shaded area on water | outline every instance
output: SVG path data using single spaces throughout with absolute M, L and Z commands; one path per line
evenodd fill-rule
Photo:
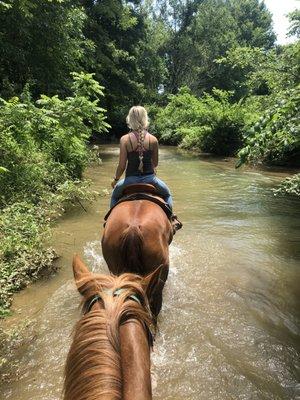
M 300 209 L 298 200 L 275 198 L 270 190 L 277 178 L 260 173 L 233 170 L 224 163 L 204 161 L 173 149 L 162 148 L 159 176 L 168 182 L 174 194 L 176 212 L 184 223 L 184 229 L 177 234 L 171 247 L 171 269 L 164 296 L 164 305 L 160 320 L 160 332 L 155 343 L 153 358 L 153 370 L 154 398 L 175 400 L 238 399 L 295 399 L 300 396 L 299 377 L 299 313 Z M 109 200 L 108 196 L 100 199 L 85 212 L 75 208 L 56 225 L 53 243 L 62 257 L 60 261 L 61 271 L 50 280 L 38 283 L 16 297 L 15 306 L 16 315 L 5 323 L 11 325 L 28 315 L 33 322 L 34 332 L 32 341 L 19 350 L 14 379 L 1 388 L 5 399 L 40 400 L 52 400 L 60 398 L 64 363 L 70 341 L 72 327 L 79 316 L 79 297 L 73 285 L 70 264 L 73 252 L 79 252 L 94 270 L 107 271 L 101 255 L 100 237 L 102 220 Z M 108 188 L 117 158 L 117 147 L 103 146 L 103 166 L 87 173 L 93 179 L 95 189 Z

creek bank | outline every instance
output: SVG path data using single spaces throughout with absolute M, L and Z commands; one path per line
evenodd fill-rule
M 102 195 L 91 188 L 91 181 L 87 179 L 76 183 L 76 189 L 69 193 L 68 199 L 64 196 L 52 199 L 51 205 L 41 204 L 37 207 L 22 209 L 17 220 L 15 210 L 11 213 L 1 217 L 1 234 L 13 220 L 19 222 L 11 228 L 11 234 L 17 235 L 18 244 L 18 254 L 7 263 L 2 263 L 0 271 L 1 285 L 0 298 L 1 302 L 0 339 L 0 356 L 0 365 L 1 376 L 0 383 L 7 382 L 14 378 L 14 371 L 16 366 L 14 360 L 22 355 L 23 350 L 36 339 L 36 323 L 34 315 L 38 310 L 34 307 L 23 315 L 16 315 L 10 311 L 15 294 L 35 282 L 46 284 L 55 276 L 60 267 L 59 261 L 62 255 L 52 243 L 53 230 L 63 217 L 69 214 L 82 212 L 86 213 L 89 205 Z M 28 225 L 28 219 L 33 227 L 27 231 L 21 228 Z
M 105 121 L 105 110 L 100 107 L 100 99 L 103 95 L 103 88 L 93 78 L 93 74 L 73 73 L 72 93 L 69 97 L 61 99 L 57 96 L 50 97 L 43 95 L 36 101 L 32 99 L 27 85 L 20 96 L 7 100 L 1 99 L 0 110 L 0 284 L 0 318 L 8 315 L 13 294 L 41 276 L 47 271 L 53 272 L 53 262 L 56 256 L 54 250 L 44 246 L 51 232 L 51 223 L 64 212 L 66 205 L 78 203 L 91 197 L 87 183 L 82 180 L 84 169 L 95 159 L 87 144 L 93 132 L 104 133 L 109 126 Z
M 59 256 L 54 249 L 46 244 L 51 236 L 51 228 L 54 222 L 69 208 L 77 204 L 83 207 L 82 202 L 87 202 L 91 201 L 99 194 L 95 191 L 89 189 L 90 182 L 77 180 L 72 182 L 70 181 L 65 182 L 62 188 L 55 193 L 47 193 L 47 198 L 36 205 L 25 202 L 18 202 L 9 207 L 4 208 L 1 212 L 0 217 L 0 234 L 1 242 L 0 275 L 1 288 L 0 293 L 0 318 L 9 315 L 13 294 L 42 277 L 51 275 L 58 269 L 54 262 Z

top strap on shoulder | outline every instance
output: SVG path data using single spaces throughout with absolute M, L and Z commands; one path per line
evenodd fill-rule
M 132 151 L 134 151 L 133 145 L 130 134 L 129 132 L 128 135 L 131 147 Z

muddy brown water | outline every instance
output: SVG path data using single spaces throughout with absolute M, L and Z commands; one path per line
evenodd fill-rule
M 175 210 L 184 223 L 184 228 L 175 237 L 170 249 L 171 269 L 164 295 L 164 303 L 159 322 L 160 331 L 157 337 L 152 358 L 152 371 L 154 400 L 227 400 L 300 399 L 299 366 L 300 347 L 299 343 L 300 241 L 300 209 L 298 200 L 275 198 L 270 189 L 280 180 L 277 175 L 253 171 L 235 170 L 226 162 L 203 160 L 171 148 L 161 148 L 159 176 L 168 182 L 174 196 Z M 27 319 L 32 337 L 20 347 L 16 346 L 5 355 L 15 367 L 9 382 L 0 386 L 1 400 L 57 400 L 61 398 L 63 368 L 70 341 L 72 328 L 79 315 L 79 297 L 73 284 L 71 268 L 71 257 L 74 252 L 79 252 L 94 271 L 107 271 L 101 252 L 102 219 L 109 201 L 109 194 L 99 199 L 85 211 L 77 207 L 61 218 L 55 227 L 52 243 L 62 256 L 58 262 L 60 269 L 57 274 L 32 286 L 15 296 L 12 316 L 3 323 L 4 327 L 11 327 Z M 93 181 L 94 190 L 108 189 L 117 159 L 117 146 L 101 146 L 103 165 L 89 170 L 87 174 Z

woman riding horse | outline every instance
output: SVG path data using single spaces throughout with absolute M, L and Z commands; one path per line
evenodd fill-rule
M 159 313 L 162 305 L 162 291 L 168 275 L 169 265 L 169 245 L 173 238 L 174 230 L 180 228 L 181 224 L 174 215 L 172 221 L 158 202 L 147 199 L 133 199 L 116 204 L 121 195 L 123 190 L 126 185 L 137 183 L 145 183 L 154 185 L 167 203 L 172 207 L 172 200 L 170 192 L 166 185 L 155 176 L 154 169 L 158 163 L 158 146 L 157 139 L 146 131 L 148 124 L 147 111 L 142 107 L 133 107 L 130 111 L 127 119 L 128 125 L 134 130 L 121 138 L 120 155 L 119 164 L 112 185 L 114 189 L 112 199 L 112 208 L 106 221 L 105 227 L 102 238 L 102 252 L 109 269 L 113 274 L 118 275 L 127 272 L 145 276 L 160 267 L 160 272 L 156 281 L 149 290 L 149 300 L 152 312 L 156 317 Z M 117 183 L 126 167 L 126 178 Z
M 159 194 L 166 202 L 172 211 L 173 204 L 171 194 L 167 185 L 160 179 L 156 175 L 155 170 L 158 165 L 158 142 L 156 138 L 147 131 L 148 125 L 148 117 L 146 109 L 140 106 L 133 106 L 130 110 L 126 120 L 127 124 L 131 130 L 129 133 L 123 136 L 120 141 L 120 148 L 119 161 L 114 179 L 111 184 L 114 189 L 112 194 L 111 203 L 112 208 L 119 200 L 125 187 L 132 184 L 140 183 L 154 185 Z M 177 219 L 176 215 L 172 215 L 172 220 L 175 230 L 181 229 L 182 225 Z M 120 179 L 126 168 L 125 179 Z

